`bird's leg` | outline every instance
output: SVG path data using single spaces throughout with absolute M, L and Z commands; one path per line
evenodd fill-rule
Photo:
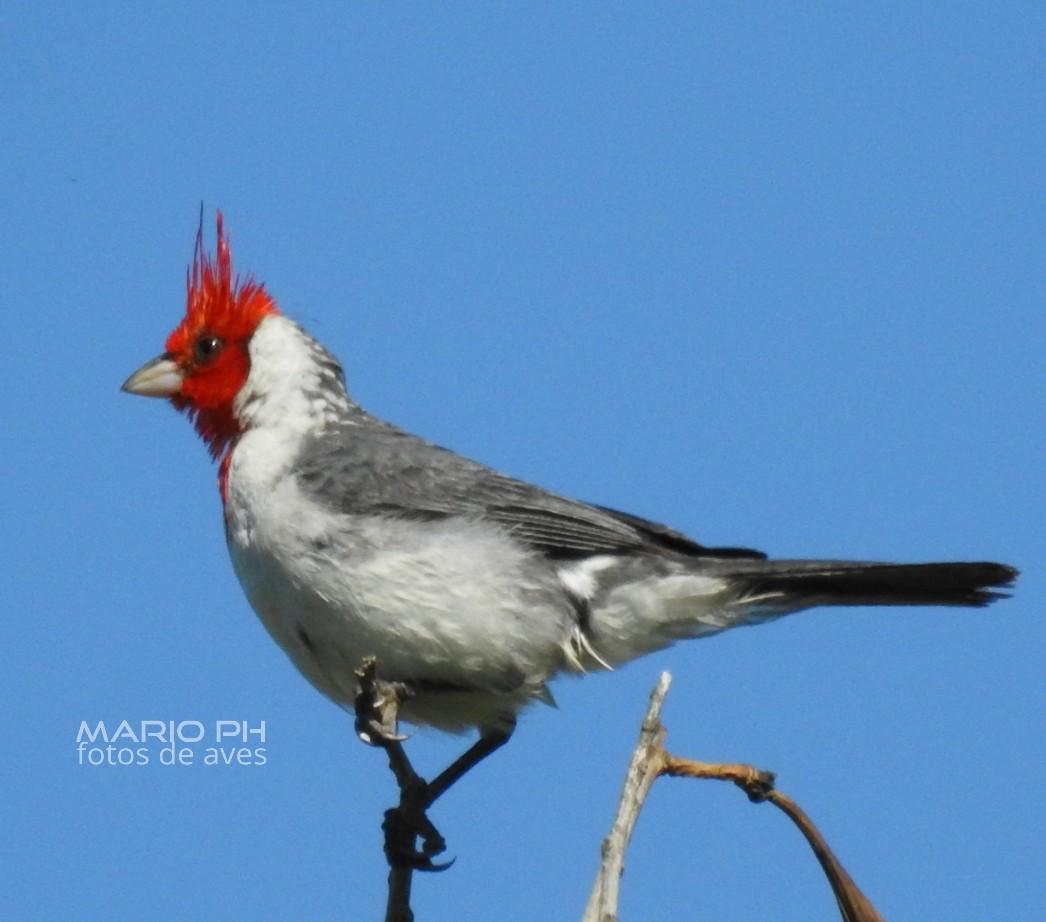
M 427 783 L 416 773 L 408 760 L 398 737 L 394 737 L 382 743 L 389 756 L 390 764 L 400 786 L 400 805 L 385 812 L 384 826 L 386 858 L 392 867 L 409 867 L 417 870 L 438 871 L 447 869 L 453 862 L 436 863 L 432 859 L 446 850 L 445 841 L 425 812 L 435 801 L 477 764 L 504 744 L 510 737 L 515 725 L 514 721 L 505 728 L 485 733 L 465 752 L 432 781 Z M 416 847 L 416 839 L 420 836 L 422 840 L 421 850 Z
M 505 744 L 511 736 L 515 728 L 515 718 L 505 727 L 483 732 L 475 743 L 464 753 L 427 785 L 425 807 L 429 806 L 481 761 Z
M 504 744 L 510 737 L 515 725 L 514 721 L 505 728 L 482 734 L 474 744 L 431 782 L 426 783 L 412 768 L 397 737 L 384 744 L 400 786 L 401 796 L 399 806 L 386 811 L 383 826 L 387 859 L 393 868 L 406 866 L 417 870 L 440 871 L 447 869 L 453 862 L 436 863 L 432 859 L 446 850 L 445 841 L 427 815 L 427 809 L 443 794 L 477 764 Z M 422 840 L 421 850 L 416 847 L 416 839 L 420 836 Z
M 445 840 L 426 815 L 427 809 L 472 768 L 507 742 L 515 728 L 514 717 L 499 728 L 484 732 L 474 744 L 431 782 L 426 782 L 414 769 L 402 745 L 405 737 L 398 734 L 397 720 L 398 706 L 410 693 L 406 686 L 376 679 L 376 658 L 368 657 L 357 672 L 361 689 L 355 701 L 356 732 L 365 743 L 385 749 L 400 792 L 400 804 L 386 812 L 383 827 L 387 860 L 392 867 L 432 871 L 444 870 L 453 862 L 435 863 L 432 858 L 446 850 Z M 419 836 L 423 840 L 419 851 L 416 841 Z
M 431 858 L 447 848 L 442 837 L 426 815 L 428 785 L 413 767 L 402 745 L 405 737 L 398 734 L 397 717 L 399 704 L 409 695 L 409 690 L 400 683 L 391 683 L 376 679 L 376 658 L 368 657 L 356 673 L 360 683 L 360 691 L 355 700 L 356 732 L 365 743 L 384 748 L 400 792 L 399 806 L 386 811 L 383 826 L 386 856 L 391 866 L 433 871 L 445 869 L 449 864 L 435 864 Z M 417 848 L 416 841 L 419 836 L 423 839 L 421 850 Z

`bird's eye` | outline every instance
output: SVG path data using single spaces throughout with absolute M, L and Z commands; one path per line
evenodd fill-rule
M 193 357 L 196 362 L 202 364 L 210 363 L 220 352 L 224 344 L 222 340 L 213 334 L 205 333 L 199 336 L 195 341 L 193 345 Z

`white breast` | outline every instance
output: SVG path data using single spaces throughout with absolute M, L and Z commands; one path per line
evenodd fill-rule
M 541 691 L 544 680 L 564 667 L 564 651 L 574 626 L 573 608 L 546 561 L 514 541 L 499 526 L 476 520 L 403 521 L 386 517 L 348 515 L 322 507 L 299 489 L 293 470 L 296 438 L 278 426 L 260 426 L 247 431 L 234 449 L 229 468 L 226 513 L 228 542 L 234 567 L 248 598 L 268 630 L 311 683 L 337 702 L 349 704 L 357 694 L 354 673 L 366 655 L 377 656 L 382 677 L 449 687 L 492 690 L 524 698 Z

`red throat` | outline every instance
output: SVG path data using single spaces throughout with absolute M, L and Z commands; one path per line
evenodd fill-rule
M 246 382 L 249 371 L 248 342 L 259 324 L 267 315 L 279 313 L 275 303 L 263 286 L 251 277 L 234 277 L 229 242 L 223 231 L 222 214 L 218 211 L 216 251 L 214 258 L 204 249 L 202 220 L 196 236 L 193 263 L 187 273 L 187 304 L 185 317 L 166 341 L 167 353 L 183 371 L 184 378 L 180 391 L 171 399 L 174 405 L 188 414 L 214 457 L 219 457 L 240 434 L 241 428 L 233 410 L 234 399 Z

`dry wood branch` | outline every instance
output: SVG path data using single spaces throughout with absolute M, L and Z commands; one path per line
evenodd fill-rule
M 833 889 L 843 922 L 883 922 L 882 917 L 852 879 L 833 853 L 813 823 L 793 800 L 775 789 L 765 798 L 785 812 L 799 828 L 810 845 Z
M 671 674 L 663 672 L 651 695 L 649 707 L 643 721 L 639 739 L 626 773 L 626 778 L 617 813 L 609 833 L 602 845 L 600 868 L 581 922 L 612 922 L 617 919 L 620 880 L 623 872 L 625 852 L 641 808 L 651 785 L 663 768 L 663 740 L 666 731 L 660 721 L 660 712 L 671 682 Z
M 815 826 L 795 802 L 774 788 L 775 775 L 746 764 L 700 762 L 675 756 L 667 752 L 663 746 L 666 731 L 660 720 L 660 712 L 671 681 L 668 672 L 662 674 L 652 693 L 650 705 L 643 721 L 639 740 L 629 765 L 616 817 L 602 848 L 601 862 L 582 922 L 617 922 L 620 878 L 623 871 L 625 852 L 640 810 L 654 780 L 660 775 L 730 781 L 742 788 L 753 802 L 769 801 L 786 813 L 799 828 L 813 850 L 832 887 L 844 922 L 883 922 L 882 918 L 836 858 Z

